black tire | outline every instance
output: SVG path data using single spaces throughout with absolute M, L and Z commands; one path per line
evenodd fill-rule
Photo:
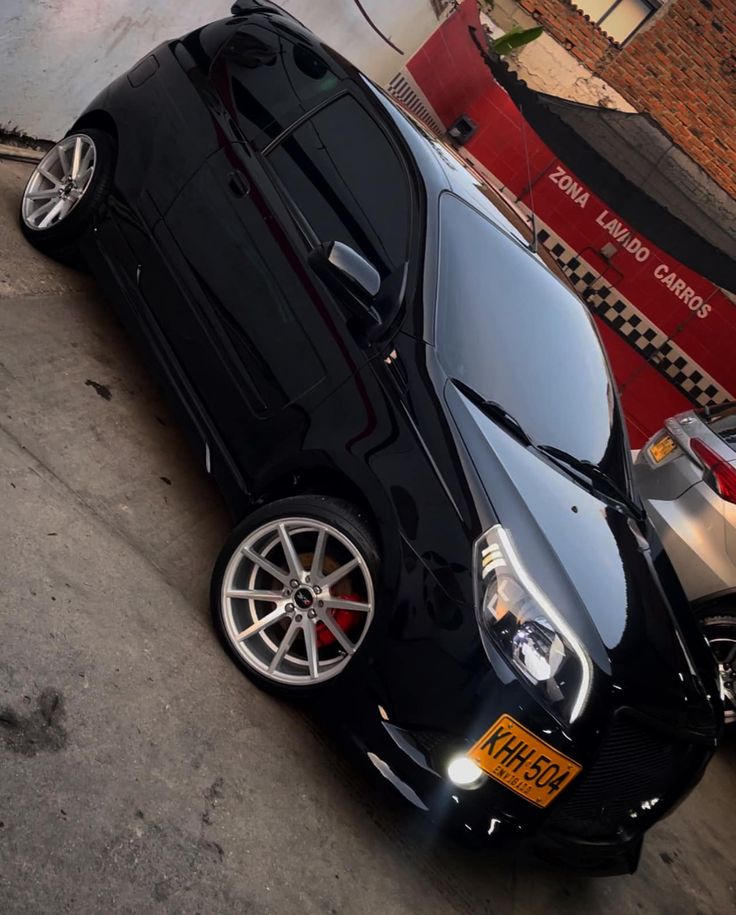
M 700 615 L 701 628 L 718 662 L 724 694 L 724 717 L 726 726 L 732 729 L 736 729 L 736 609 L 720 607 L 710 607 Z
M 234 529 L 221 550 L 213 571 L 210 595 L 212 616 L 216 631 L 227 652 L 244 673 L 260 687 L 274 694 L 291 699 L 306 701 L 325 694 L 344 693 L 347 686 L 363 676 L 381 627 L 379 580 L 380 560 L 374 537 L 364 516 L 351 504 L 342 500 L 315 495 L 304 495 L 279 500 L 259 508 L 249 515 Z M 340 532 L 363 559 L 370 577 L 373 599 L 373 614 L 355 651 L 340 671 L 326 681 L 299 685 L 276 682 L 244 658 L 228 633 L 223 584 L 229 564 L 249 536 L 269 524 L 287 518 L 302 518 L 326 525 Z
M 76 265 L 79 261 L 78 244 L 83 235 L 93 224 L 96 213 L 109 194 L 112 185 L 116 158 L 116 147 L 114 139 L 106 132 L 96 128 L 89 128 L 69 133 L 66 138 L 80 134 L 90 138 L 95 144 L 95 158 L 94 171 L 89 185 L 81 198 L 68 215 L 61 221 L 43 229 L 34 228 L 27 224 L 23 217 L 22 200 L 19 215 L 20 228 L 27 240 L 35 247 L 47 255 L 68 264 Z

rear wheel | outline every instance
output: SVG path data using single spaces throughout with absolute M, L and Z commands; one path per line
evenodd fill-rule
M 91 128 L 85 131 L 71 134 L 55 144 L 33 171 L 23 192 L 20 211 L 20 226 L 27 239 L 46 254 L 64 260 L 74 259 L 77 243 L 85 231 L 91 226 L 95 213 L 111 187 L 115 154 L 114 140 L 105 132 Z
M 734 727 L 736 723 L 736 610 L 715 608 L 701 617 L 701 626 L 718 664 L 724 699 L 724 719 L 727 726 Z
M 360 514 L 346 502 L 314 495 L 281 500 L 259 509 L 237 527 L 222 550 L 212 576 L 211 601 L 215 626 L 230 655 L 251 678 L 270 690 L 292 696 L 307 696 L 345 682 L 346 674 L 357 671 L 356 656 L 363 653 L 374 624 L 376 599 L 375 586 L 379 558 L 372 536 Z

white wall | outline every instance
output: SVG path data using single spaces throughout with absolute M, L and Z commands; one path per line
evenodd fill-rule
M 50 139 L 59 136 L 99 90 L 158 43 L 186 32 L 206 22 L 228 16 L 231 0 L 0 0 L 0 129 L 16 130 L 37 138 Z M 379 82 L 386 83 L 430 35 L 438 23 L 429 0 L 364 0 L 363 4 L 380 29 L 406 53 L 402 58 L 376 35 L 362 17 L 353 0 L 282 0 L 282 5 Z

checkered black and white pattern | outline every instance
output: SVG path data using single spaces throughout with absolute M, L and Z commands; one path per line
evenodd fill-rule
M 588 263 L 547 226 L 537 229 L 538 240 L 554 257 L 576 290 L 587 303 L 589 308 L 641 354 L 643 358 L 673 384 L 696 406 L 705 406 L 733 399 L 725 389 L 646 316 L 604 279 L 598 275 Z
M 435 134 L 442 135 L 446 132 L 439 118 L 423 94 L 410 75 L 407 70 L 402 70 L 390 81 L 387 88 L 390 94 L 396 99 L 407 109 L 430 128 Z

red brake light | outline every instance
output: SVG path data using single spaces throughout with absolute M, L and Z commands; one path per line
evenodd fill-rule
M 712 449 L 696 437 L 690 440 L 691 449 L 706 470 L 706 482 L 725 500 L 736 503 L 736 468 L 724 460 Z

